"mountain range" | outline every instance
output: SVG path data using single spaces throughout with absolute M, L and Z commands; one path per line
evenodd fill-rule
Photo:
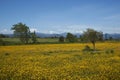
M 67 33 L 62 33 L 58 34 L 52 33 L 54 34 L 41 33 L 36 33 L 37 37 L 43 38 L 54 37 L 58 37 L 62 36 L 66 37 Z M 111 37 L 114 39 L 120 39 L 120 33 L 114 33 L 112 34 L 106 33 L 103 35 L 104 39 L 109 39 Z M 78 37 L 81 37 L 79 36 L 83 34 L 78 33 L 72 33 Z M 13 34 L 3 34 L 9 37 L 13 37 Z

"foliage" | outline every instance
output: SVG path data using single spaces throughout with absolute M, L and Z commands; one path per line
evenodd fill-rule
M 7 38 L 9 36 L 2 34 L 0 34 L 0 38 Z
M 64 37 L 62 36 L 59 37 L 59 42 L 64 42 Z
M 22 23 L 17 23 L 16 25 L 15 23 L 11 29 L 14 30 L 14 35 L 19 38 L 22 43 L 28 43 L 30 36 L 30 32 L 29 27 Z
M 37 36 L 35 32 L 35 30 L 32 34 L 31 32 L 31 37 L 32 43 L 36 43 L 37 41 Z
M 109 49 L 105 50 L 105 53 L 114 53 L 114 50 L 112 49 Z
M 83 35 L 84 39 L 89 41 L 93 44 L 93 48 L 95 51 L 95 45 L 96 41 L 104 39 L 103 38 L 103 33 L 101 32 L 99 32 L 93 29 L 88 28 L 86 31 L 84 31 Z
M 55 44 L 51 45 L 51 44 L 32 45 L 12 46 L 0 46 L 0 80 L 119 80 L 120 78 L 120 52 L 120 48 L 119 50 L 120 43 L 97 43 L 97 47 L 103 51 L 106 50 L 106 46 L 108 48 L 114 49 L 115 50 L 114 54 L 106 54 L 103 52 L 100 54 L 94 54 L 96 55 L 88 54 L 83 54 L 82 50 L 86 44 L 85 43 L 83 44 L 73 43 L 75 44 Z M 91 48 L 91 44 L 90 43 L 86 43 L 90 46 Z
M 77 41 L 77 37 L 71 33 L 67 33 L 66 40 L 69 42 L 76 42 Z

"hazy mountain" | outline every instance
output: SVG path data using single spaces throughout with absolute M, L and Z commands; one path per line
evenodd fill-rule
M 64 33 L 58 34 L 53 34 L 41 33 L 36 33 L 37 36 L 41 38 L 52 37 L 58 37 L 62 36 L 66 37 L 67 33 L 68 32 Z M 106 33 L 104 35 L 104 39 L 109 39 L 111 37 L 114 39 L 120 39 L 120 34 L 116 33 L 112 34 Z M 11 34 L 3 34 L 9 37 L 13 37 L 15 35 Z M 74 35 L 77 35 L 75 36 L 80 37 L 81 34 L 79 33 L 74 33 Z
M 36 33 L 37 36 L 41 38 L 50 37 L 59 37 L 61 35 L 59 34 L 53 34 L 41 33 Z
M 120 39 L 120 34 L 116 33 L 111 34 L 107 33 L 105 33 L 104 36 L 105 39 L 109 39 L 111 37 L 114 39 Z

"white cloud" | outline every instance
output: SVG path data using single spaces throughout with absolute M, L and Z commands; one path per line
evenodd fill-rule
M 49 26 L 50 28 L 45 30 L 41 30 L 41 31 L 39 31 L 41 33 L 53 34 L 53 33 L 64 33 L 64 32 L 70 32 L 70 33 L 83 33 L 83 31 L 85 31 L 87 28 L 91 28 L 97 30 L 97 31 L 102 31 L 103 33 L 112 33 L 115 32 L 115 33 L 119 33 L 120 30 L 119 27 L 107 27 L 105 25 L 62 25 L 62 26 Z M 38 30 L 37 31 L 38 31 Z
M 65 32 L 78 33 L 82 33 L 84 31 L 88 28 L 94 28 L 92 26 L 88 25 L 65 25 L 65 27 L 64 25 L 62 29 L 62 27 L 58 29 L 58 32 L 62 32 L 60 33 Z
M 48 26 L 51 28 L 48 29 L 39 31 L 39 32 L 44 33 L 52 34 L 55 33 L 62 33 L 66 32 L 77 33 L 81 33 L 87 29 L 88 28 L 95 28 L 93 26 L 89 25 L 64 25 L 60 26 Z
M 102 30 L 100 28 L 92 25 L 64 25 L 60 26 L 49 26 L 50 28 L 49 29 L 38 31 L 41 33 L 49 33 L 47 34 L 60 33 L 68 32 L 75 33 L 83 33 L 83 31 L 84 31 L 88 28 L 92 28 L 96 30 Z
M 34 32 L 40 32 L 35 28 L 30 28 L 30 31 L 32 32 L 36 31 Z
M 5 29 L 4 29 L 0 31 L 0 33 L 5 34 L 12 34 L 13 32 L 13 30 Z M 31 28 L 30 31 L 32 32 L 37 31 L 35 32 L 39 32 L 37 29 L 33 28 Z
M 13 31 L 6 29 L 4 29 L 0 31 L 0 33 L 5 34 L 11 34 L 12 32 Z

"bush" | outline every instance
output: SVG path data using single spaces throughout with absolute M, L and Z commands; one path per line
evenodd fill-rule
M 86 45 L 83 50 L 84 51 L 93 51 L 93 49 L 92 49 L 87 45 Z
M 114 50 L 112 49 L 109 49 L 105 50 L 105 53 L 114 53 Z
M 59 42 L 64 42 L 64 37 L 62 36 L 59 37 Z
M 110 50 L 110 53 L 114 53 L 114 50 Z
M 5 53 L 6 56 L 10 55 L 8 54 L 10 53 Z
M 77 36 L 76 36 L 71 33 L 67 33 L 66 40 L 69 42 L 77 42 Z

